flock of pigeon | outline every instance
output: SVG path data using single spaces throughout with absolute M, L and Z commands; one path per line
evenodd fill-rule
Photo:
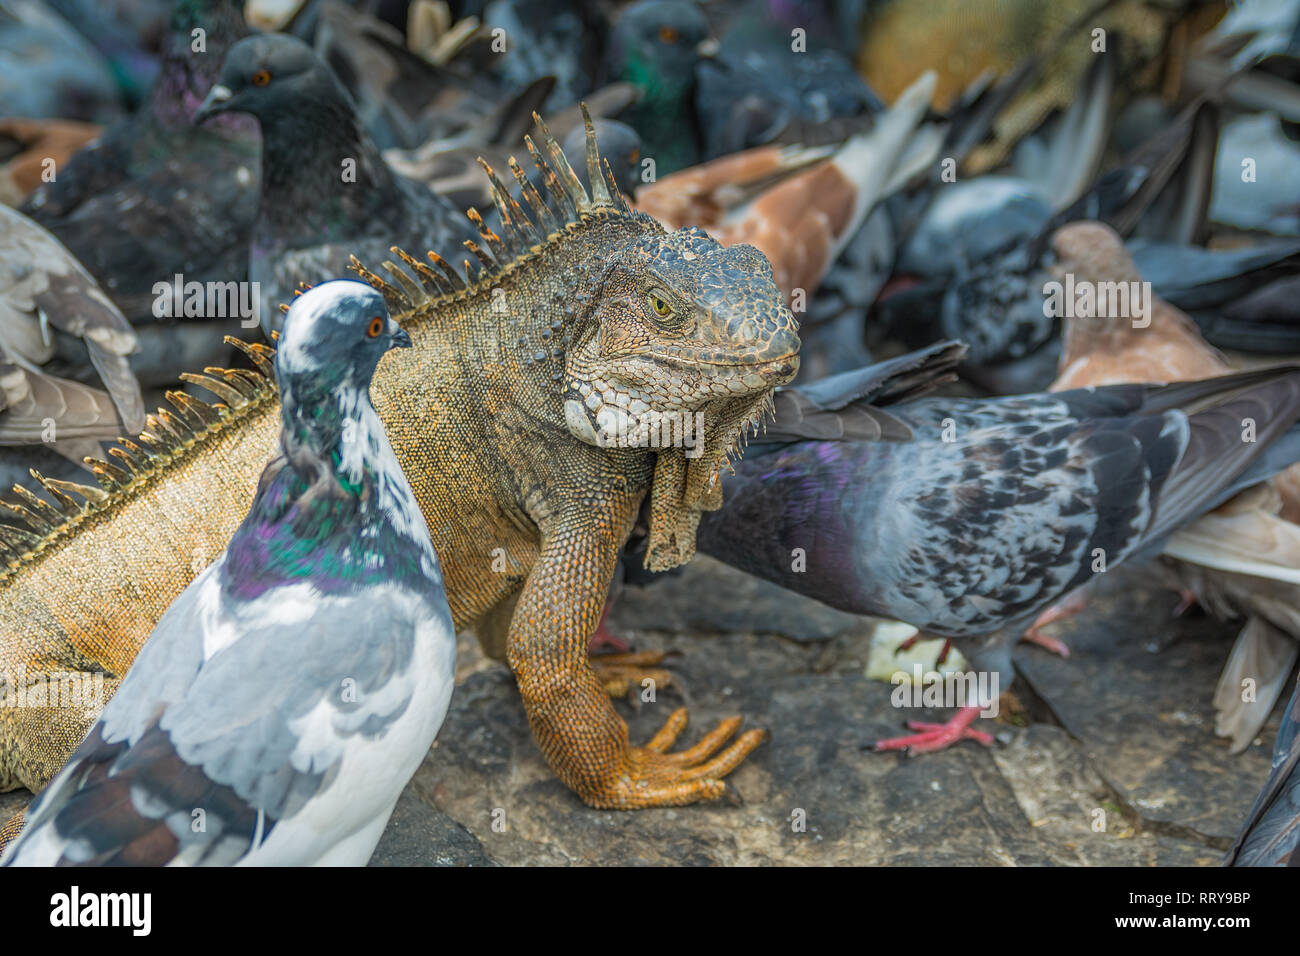
M 348 595 L 259 586 L 256 559 L 269 535 L 293 532 L 291 483 L 268 471 L 245 526 L 170 609 L 78 754 L 39 797 L 7 863 L 57 862 L 72 842 L 110 846 L 103 813 L 128 785 L 183 798 L 200 763 L 152 753 L 153 710 L 168 701 L 165 726 L 191 758 L 203 749 L 211 699 L 266 710 L 204 759 L 230 760 L 249 747 L 299 769 L 269 775 L 262 810 L 280 821 L 266 838 L 203 852 L 205 863 L 364 863 L 445 715 L 453 685 L 455 641 L 432 542 L 367 396 L 382 354 L 405 340 L 378 293 L 345 278 L 350 257 L 380 262 L 391 248 L 454 250 L 480 233 L 461 210 L 493 206 L 478 157 L 501 169 L 541 115 L 581 171 L 586 103 L 613 179 L 635 206 L 672 229 L 699 226 L 723 243 L 757 246 L 801 324 L 802 364 L 797 386 L 777 392 L 778 422 L 800 421 L 799 441 L 776 425 L 753 440 L 699 530 L 700 551 L 845 611 L 903 621 L 958 643 L 973 668 L 1014 680 L 1009 650 L 1022 637 L 1066 653 L 1041 627 L 1082 608 L 1098 562 L 1143 564 L 1212 615 L 1245 620 L 1214 694 L 1220 733 L 1244 750 L 1288 689 L 1300 642 L 1300 372 L 1276 367 L 1300 352 L 1300 3 L 1295 0 L 923 4 L 900 0 L 534 0 L 110 0 L 0 1 L 0 261 L 0 488 L 40 473 L 84 482 L 84 458 L 143 428 L 147 401 L 186 371 L 233 363 L 226 335 L 278 337 L 276 376 L 298 455 L 325 459 L 340 415 L 365 438 L 355 474 L 375 475 L 384 508 L 350 515 L 337 547 L 364 536 L 388 557 L 390 571 Z M 275 640 L 276 620 L 297 604 L 322 628 L 321 651 L 373 682 L 389 656 L 415 659 L 392 692 L 414 702 L 396 718 L 362 711 L 373 733 L 345 744 L 311 716 L 326 688 L 300 667 L 292 730 L 267 681 L 295 669 Z M 1238 864 L 1300 863 L 1300 690 L 1285 708 L 1271 775 L 1228 858 Z M 878 747 L 922 752 L 991 737 L 975 728 L 984 701 Z M 260 296 L 220 315 L 185 307 L 187 282 L 256 283 Z M 342 772 L 360 781 L 345 799 L 304 768 L 343 746 Z M 788 541 L 806 541 L 822 576 L 792 570 Z M 382 633 L 362 632 L 377 601 L 386 608 Z M 214 645 L 242 650 L 196 672 Z M 342 156 L 355 165 L 348 188 L 334 190 Z M 925 395 L 939 367 L 954 383 Z M 231 592 L 261 595 L 228 612 Z M 181 839 L 174 862 L 190 862 L 194 849 Z

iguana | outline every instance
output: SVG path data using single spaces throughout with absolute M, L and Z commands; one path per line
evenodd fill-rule
M 479 267 L 460 274 L 433 251 L 428 265 L 394 248 L 405 269 L 386 261 L 387 281 L 353 260 L 356 271 L 380 291 L 415 344 L 387 361 L 372 385 L 373 400 L 422 509 L 440 557 L 455 625 L 475 630 L 487 651 L 512 667 L 537 744 L 558 775 L 590 806 L 612 808 L 681 805 L 723 794 L 722 778 L 764 739 L 751 729 L 718 754 L 741 722 L 731 717 L 687 751 L 666 753 L 686 721 L 681 709 L 646 746 L 634 746 L 585 656 L 620 552 L 648 496 L 647 568 L 667 569 L 690 559 L 700 513 L 721 504 L 720 473 L 771 407 L 773 389 L 798 371 L 797 327 L 761 254 L 747 246 L 722 247 L 697 228 L 667 232 L 651 218 L 628 208 L 599 157 L 588 120 L 588 194 L 538 117 L 548 160 L 527 140 L 550 201 L 510 162 L 524 202 L 515 199 L 485 162 L 503 227 L 499 236 L 471 209 L 482 243 L 466 242 Z M 63 695 L 77 679 L 103 674 L 103 696 L 110 695 L 163 610 L 220 551 L 250 505 L 259 472 L 274 452 L 279 416 L 267 346 L 239 344 L 260 371 L 210 369 L 184 378 L 220 396 L 214 405 L 175 391 L 142 434 L 94 465 L 100 489 L 36 478 L 56 507 L 17 487 L 0 532 L 0 706 L 23 693 L 25 705 L 0 707 L 0 789 L 44 786 L 103 706 L 91 692 L 68 705 Z

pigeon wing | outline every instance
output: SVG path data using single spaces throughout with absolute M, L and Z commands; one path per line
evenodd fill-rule
M 54 349 L 46 324 L 85 341 L 91 361 L 101 376 L 121 420 L 112 431 L 135 433 L 143 429 L 145 415 L 143 399 L 127 358 L 138 346 L 136 335 L 127 320 L 77 261 L 57 239 L 18 212 L 0 206 L 0 345 L 10 360 L 34 370 L 52 357 Z

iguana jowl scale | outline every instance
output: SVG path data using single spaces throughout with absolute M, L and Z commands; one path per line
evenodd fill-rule
M 685 721 L 680 711 L 646 747 L 635 747 L 586 660 L 586 644 L 599 619 L 616 560 L 646 495 L 650 495 L 649 567 L 662 570 L 690 559 L 700 513 L 721 503 L 718 473 L 770 407 L 772 389 L 792 378 L 798 366 L 796 326 L 761 255 L 747 246 L 723 248 L 698 229 L 668 233 L 609 190 L 589 132 L 587 161 L 593 196 L 588 195 L 547 133 L 548 163 L 529 142 L 551 199 L 545 203 L 512 162 L 525 202 L 516 202 L 489 168 L 505 235 L 493 233 L 472 210 L 483 244 L 466 243 L 481 267 L 470 283 L 432 252 L 433 268 L 398 252 L 411 275 L 386 262 L 392 283 L 357 268 L 383 294 L 416 345 L 384 364 L 373 385 L 374 402 L 420 504 L 439 554 L 455 625 L 474 628 L 489 653 L 510 662 L 538 743 L 557 774 L 590 805 L 625 808 L 688 803 L 722 794 L 722 780 L 763 738 L 751 730 L 711 760 L 739 723 L 728 721 L 687 752 L 665 754 Z M 110 691 L 167 605 L 223 546 L 249 505 L 258 472 L 274 448 L 278 418 L 272 385 L 253 373 L 210 370 L 198 381 L 226 400 L 224 409 L 175 393 L 176 410 L 150 420 L 150 431 L 98 471 L 106 492 L 79 506 L 64 487 L 46 482 L 68 517 L 26 496 L 10 508 L 19 521 L 0 532 L 9 569 L 0 576 L 0 680 L 12 681 L 16 672 L 107 671 Z M 93 708 L 30 707 L 0 709 L 0 787 L 43 786 L 94 719 Z M 636 438 L 661 419 L 698 412 L 705 418 L 702 454 L 682 448 L 604 447 L 611 427 Z M 268 349 L 245 347 L 266 373 Z

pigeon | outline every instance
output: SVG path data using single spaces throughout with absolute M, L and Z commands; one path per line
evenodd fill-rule
M 0 116 L 22 116 L 36 118 L 61 118 L 98 123 L 111 121 L 123 115 L 121 96 L 109 66 L 88 41 L 42 0 L 0 0 Z
M 625 8 L 613 28 L 605 54 L 603 74 L 607 80 L 631 83 L 640 91 L 640 100 L 621 117 L 634 127 L 643 140 L 645 156 L 654 160 L 657 178 L 693 165 L 701 160 L 703 131 L 694 108 L 697 63 L 717 52 L 717 41 L 710 36 L 708 23 L 697 5 L 689 0 L 638 0 Z
M 1300 526 L 1293 522 L 1300 514 L 1300 466 L 1293 466 L 1262 488 L 1250 489 L 1169 537 L 1162 563 L 1172 570 L 1172 584 L 1221 618 L 1247 618 L 1216 689 L 1216 732 L 1231 739 L 1233 752 L 1243 751 L 1258 733 L 1285 685 L 1300 647 Z M 1064 320 L 1064 351 L 1053 391 L 1098 385 L 1179 382 L 1225 375 L 1233 371 L 1226 358 L 1202 339 L 1193 320 L 1154 294 L 1141 315 L 1132 306 L 1122 315 L 1103 307 L 1098 293 L 1099 315 L 1071 315 Z M 1142 279 L 1118 235 L 1104 224 L 1082 222 L 1063 227 L 1053 238 L 1057 277 L 1081 290 L 1120 282 L 1139 289 Z M 1241 693 L 1247 679 L 1256 687 L 1253 696 Z
M 915 348 L 937 337 L 961 339 L 971 347 L 962 375 L 996 395 L 1042 390 L 1052 383 L 1059 357 L 1058 318 L 1044 309 L 1043 287 L 1051 279 L 1051 237 L 1063 223 L 1095 219 L 1107 222 L 1122 233 L 1153 232 L 1188 249 L 1203 225 L 1215 124 L 1212 110 L 1200 101 L 1185 108 L 1170 126 L 1157 132 L 1125 159 L 1124 163 L 1098 177 L 1082 195 L 1062 208 L 1062 201 L 1050 201 L 1052 176 L 1034 184 L 984 175 L 943 187 L 904 245 L 901 272 L 930 263 L 934 276 L 918 285 L 915 275 L 895 275 L 875 312 L 880 325 L 895 329 L 904 343 Z M 1222 275 L 1196 277 L 1187 293 L 1194 296 L 1219 286 Z M 1064 131 L 1090 125 L 1083 118 L 1064 124 Z M 1053 141 L 1052 153 L 1074 138 L 1068 137 Z M 1105 141 L 1093 136 L 1094 146 Z
M 205 123 L 227 112 L 250 113 L 262 129 L 262 193 L 249 258 L 249 276 L 259 290 L 261 323 L 268 332 L 276 329 L 281 315 L 276 306 L 289 300 L 296 285 L 345 276 L 351 254 L 363 259 L 384 259 L 393 245 L 420 249 L 451 248 L 475 237 L 470 222 L 445 200 L 389 168 L 356 117 L 352 102 L 334 72 L 304 43 L 294 37 L 274 34 L 245 38 L 230 48 L 219 77 L 196 112 L 195 123 Z
M 164 46 L 160 71 L 146 101 L 136 114 L 109 127 L 101 138 L 73 156 L 52 182 L 42 184 L 21 209 L 55 235 L 80 261 L 133 324 L 141 343 L 132 365 L 143 386 L 172 386 L 180 372 L 226 361 L 232 349 L 223 341 L 228 334 L 246 335 L 245 316 L 228 307 L 188 316 L 160 297 L 159 283 L 239 283 L 247 278 L 248 245 L 258 200 L 257 128 L 249 118 L 232 117 L 200 130 L 191 123 L 192 112 L 212 83 L 227 47 L 247 32 L 237 0 L 176 0 Z
M 815 3 L 803 10 L 782 0 L 749 0 L 733 13 L 731 21 L 722 29 L 716 55 L 700 59 L 696 69 L 695 109 L 703 135 L 704 156 L 710 159 L 769 143 L 798 143 L 809 146 L 842 141 L 864 128 L 883 105 L 857 72 L 841 41 L 828 32 Z
M 555 80 L 553 92 L 539 112 L 549 116 L 585 97 L 591 90 L 591 77 L 597 57 L 593 11 L 584 10 L 583 6 L 555 0 L 491 0 L 483 9 L 484 28 L 489 31 L 504 30 L 505 50 L 498 55 L 495 73 L 513 87 L 522 87 L 543 76 L 552 76 Z
M 978 672 L 996 674 L 1003 690 L 1012 683 L 1011 646 L 1037 614 L 1097 574 L 1160 545 L 1169 534 L 1300 457 L 1300 370 L 1283 368 L 1164 386 L 1117 386 L 995 399 L 907 397 L 942 373 L 949 376 L 962 351 L 951 344 L 776 393 L 776 421 L 754 439 L 723 485 L 724 507 L 705 515 L 699 529 L 698 549 L 726 563 L 847 612 L 896 619 L 956 641 Z M 964 707 L 950 723 L 878 745 L 884 749 L 937 750 L 966 737 L 982 706 Z M 1242 442 L 1241 420 L 1257 421 L 1256 442 Z
M 384 149 L 383 159 L 401 175 L 421 183 L 459 208 L 476 207 L 496 211 L 490 178 L 483 175 L 480 158 L 493 168 L 506 168 L 511 157 L 524 153 L 524 135 L 540 136 L 532 118 L 552 87 L 549 81 L 539 81 L 504 102 L 477 125 L 449 139 L 431 140 L 413 150 Z M 608 157 L 619 188 L 630 194 L 635 185 L 634 176 L 639 173 L 640 139 L 632 128 L 612 120 L 594 119 L 602 155 Z M 586 186 L 586 137 L 580 106 L 574 106 L 547 117 L 547 125 L 572 162 L 575 156 L 579 162 L 573 169 Z M 593 92 L 583 103 L 592 117 L 603 117 L 620 111 L 636 98 L 634 90 L 629 84 L 614 84 Z M 534 173 L 534 187 L 546 192 L 539 175 Z
M 1234 866 L 1300 866 L 1300 685 L 1298 685 L 1283 715 L 1274 749 L 1271 773 L 1250 811 L 1241 831 L 1227 853 L 1224 864 Z
M 952 141 L 967 120 L 957 115 L 942 150 L 949 171 L 899 210 L 894 225 L 902 240 L 893 281 L 881 293 L 876 326 L 893 328 L 908 347 L 919 347 L 939 338 L 961 339 L 970 346 L 965 374 L 983 386 L 1000 378 L 998 366 L 1031 359 L 1055 337 L 1056 319 L 1044 314 L 1038 291 L 1046 241 L 1039 239 L 1056 216 L 1078 218 L 1073 208 L 1094 178 L 1106 145 L 1106 119 L 1113 90 L 1116 57 L 1100 54 L 1084 76 L 1078 94 L 1070 109 L 1020 141 L 1012 168 L 1005 172 L 952 180 L 962 147 Z M 1050 382 L 1052 354 L 1022 375 L 1021 390 L 1038 390 Z
M 455 636 L 438 561 L 425 522 L 369 397 L 370 380 L 386 350 L 412 344 L 389 315 L 381 296 L 364 283 L 344 280 L 319 285 L 296 299 L 286 319 L 275 362 L 282 404 L 281 450 L 264 471 L 248 514 L 219 558 L 193 581 L 164 614 L 98 721 L 28 812 L 26 828 L 5 852 L 6 865 L 362 865 L 368 860 L 406 783 L 427 754 L 446 713 L 454 685 Z
M 30 467 L 46 463 L 31 454 L 32 446 L 45 446 L 79 465 L 77 469 L 59 468 L 56 477 L 78 471 L 85 456 L 104 457 L 100 442 L 141 431 L 146 423 L 142 392 L 129 364 L 129 356 L 137 348 L 137 338 L 129 323 L 76 259 L 50 234 L 17 211 L 0 204 L 0 446 L 20 446 L 0 451 L 0 478 L 6 488 L 20 480 L 26 482 Z M 59 375 L 66 367 L 69 372 L 87 367 L 103 385 L 103 390 Z

